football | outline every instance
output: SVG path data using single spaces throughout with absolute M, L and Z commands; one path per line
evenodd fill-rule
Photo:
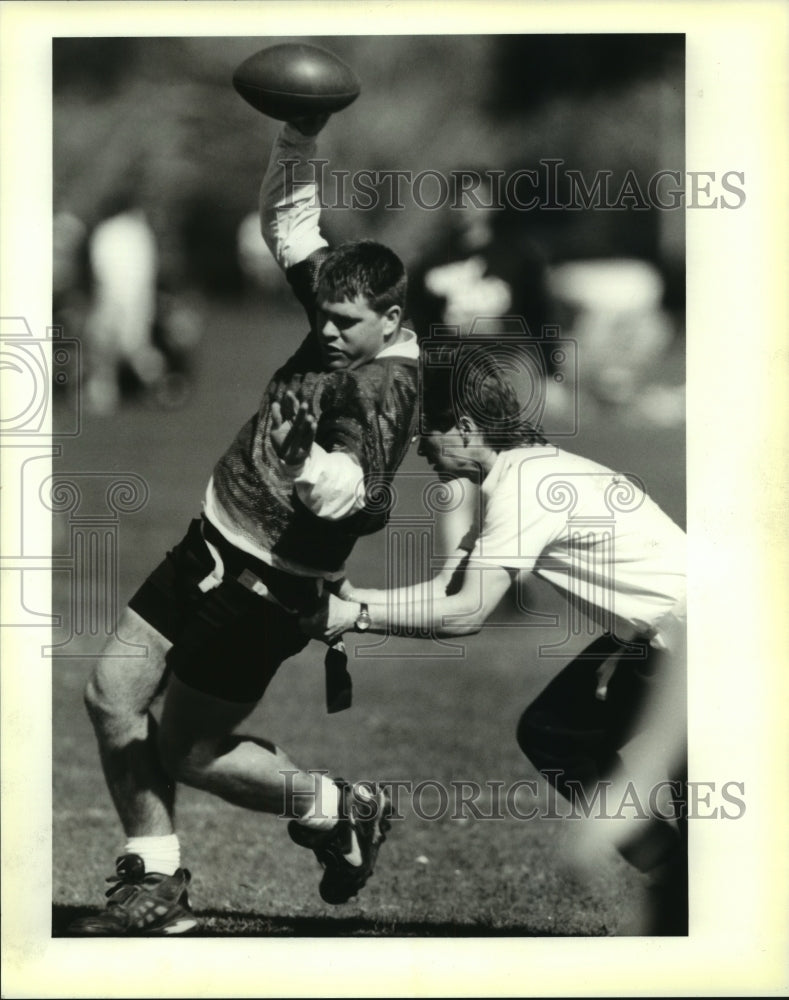
M 331 52 L 313 45 L 285 43 L 264 49 L 247 58 L 235 71 L 232 82 L 235 89 L 251 106 L 269 117 L 284 121 L 303 116 L 340 111 L 354 101 L 360 92 L 360 82 L 354 71 Z

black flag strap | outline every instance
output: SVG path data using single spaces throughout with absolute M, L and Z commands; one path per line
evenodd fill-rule
M 348 656 L 344 641 L 340 638 L 330 645 L 326 653 L 325 660 L 326 702 L 327 712 L 331 714 L 350 708 L 352 701 L 352 679 L 348 669 Z

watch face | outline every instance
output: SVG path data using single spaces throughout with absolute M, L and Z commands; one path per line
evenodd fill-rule
M 366 610 L 362 610 L 357 617 L 355 624 L 355 628 L 359 631 L 365 631 L 371 627 L 371 619 L 369 614 Z

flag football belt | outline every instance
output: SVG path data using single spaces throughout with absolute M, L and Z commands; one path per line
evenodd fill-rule
M 291 616 L 308 614 L 316 610 L 323 592 L 324 580 L 320 578 L 298 577 L 268 565 L 232 545 L 207 518 L 202 517 L 202 537 L 214 561 L 213 570 L 197 585 L 205 593 L 219 586 L 229 576 L 246 588 Z M 324 662 L 327 712 L 334 713 L 350 708 L 352 701 L 352 681 L 348 668 L 348 655 L 343 640 L 339 638 L 328 647 Z

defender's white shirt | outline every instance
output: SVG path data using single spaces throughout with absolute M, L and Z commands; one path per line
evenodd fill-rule
M 667 613 L 682 614 L 685 597 L 686 573 L 685 534 L 632 480 L 599 464 L 548 444 L 502 451 L 480 489 L 481 515 L 479 532 L 474 528 L 462 542 L 473 565 L 494 565 L 527 573 L 533 571 L 570 596 L 627 621 L 643 631 L 654 629 Z

